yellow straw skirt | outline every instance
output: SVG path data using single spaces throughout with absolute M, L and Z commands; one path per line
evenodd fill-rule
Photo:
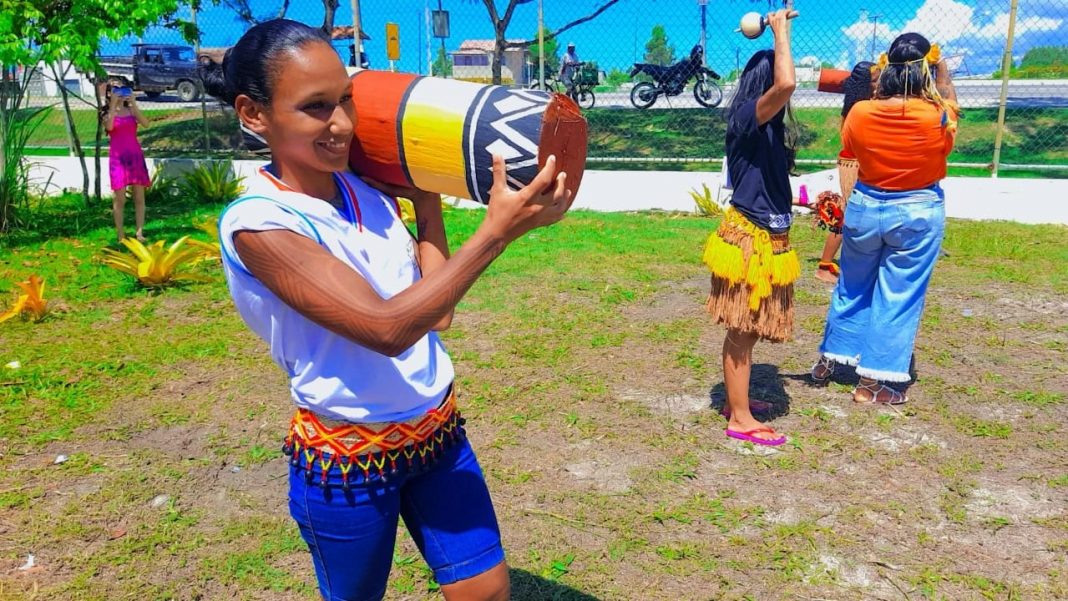
M 793 324 L 793 284 L 800 274 L 800 264 L 795 251 L 790 248 L 788 234 L 771 234 L 748 221 L 743 215 L 731 208 L 727 212 L 717 231 L 710 235 L 702 258 L 711 271 L 711 289 L 707 303 L 707 309 L 714 321 L 728 328 L 756 334 L 761 339 L 774 342 L 784 342 L 792 336 Z

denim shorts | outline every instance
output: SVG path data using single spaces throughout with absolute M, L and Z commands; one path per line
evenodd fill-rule
M 439 584 L 449 584 L 479 575 L 500 564 L 505 559 L 498 524 L 482 471 L 466 438 L 462 436 L 426 466 L 402 464 L 384 477 L 374 472 L 342 488 L 341 476 L 336 469 L 330 470 L 325 483 L 314 465 L 310 472 L 301 456 L 290 469 L 289 508 L 310 550 L 321 594 L 326 601 L 360 601 L 379 600 L 384 596 L 393 558 L 398 522 L 401 517 Z

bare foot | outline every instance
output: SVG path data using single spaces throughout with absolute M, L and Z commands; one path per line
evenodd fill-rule
M 815 278 L 822 281 L 827 283 L 836 285 L 838 281 L 838 276 L 836 276 L 828 270 L 818 269 L 815 274 Z
M 139 242 L 143 242 L 142 243 L 146 241 L 146 239 L 142 232 L 137 232 L 136 234 L 136 238 Z

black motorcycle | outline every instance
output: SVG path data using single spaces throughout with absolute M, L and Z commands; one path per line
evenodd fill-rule
M 629 75 L 632 78 L 640 73 L 650 76 L 655 82 L 638 82 L 632 89 L 630 95 L 631 102 L 636 108 L 643 109 L 651 107 L 660 96 L 670 97 L 681 94 L 691 79 L 696 79 L 693 89 L 694 97 L 700 105 L 711 108 L 719 105 L 723 96 L 722 90 L 714 80 L 721 79 L 717 73 L 703 65 L 703 48 L 698 44 L 692 50 L 688 58 L 669 66 L 641 63 L 635 63 Z

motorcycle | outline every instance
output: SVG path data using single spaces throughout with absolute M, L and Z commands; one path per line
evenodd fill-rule
M 691 51 L 689 57 L 669 66 L 644 63 L 635 63 L 629 75 L 633 78 L 640 73 L 650 76 L 655 82 L 639 82 L 632 89 L 630 95 L 631 102 L 636 108 L 643 109 L 651 107 L 660 96 L 669 97 L 681 94 L 691 79 L 696 79 L 693 89 L 694 98 L 702 106 L 712 108 L 719 105 L 723 97 L 722 90 L 716 82 L 720 77 L 716 72 L 703 66 L 703 47 L 697 44 Z

